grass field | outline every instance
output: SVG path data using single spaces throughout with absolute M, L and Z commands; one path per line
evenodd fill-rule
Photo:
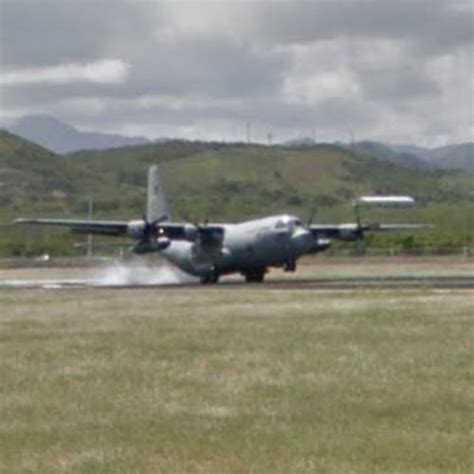
M 473 341 L 474 295 L 469 291 L 400 290 L 344 291 L 279 290 L 258 286 L 138 290 L 0 290 L 0 473 L 453 473 L 471 473 L 474 469 L 473 438 L 474 389 Z

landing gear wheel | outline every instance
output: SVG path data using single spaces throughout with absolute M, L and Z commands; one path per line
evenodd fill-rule
M 245 278 L 247 283 L 259 283 L 263 282 L 266 271 L 264 269 L 262 270 L 256 270 L 249 272 L 245 273 Z
M 295 272 L 296 270 L 296 260 L 289 260 L 284 263 L 283 268 L 284 272 Z
M 200 280 L 201 284 L 215 284 L 218 282 L 219 278 L 219 274 L 214 271 L 211 271 L 206 274 L 200 277 Z

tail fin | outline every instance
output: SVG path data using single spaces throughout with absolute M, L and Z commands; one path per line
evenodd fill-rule
M 157 165 L 154 165 L 149 168 L 148 174 L 147 207 L 147 218 L 148 222 L 153 222 L 159 220 L 169 220 L 171 217 L 164 188 L 163 188 Z

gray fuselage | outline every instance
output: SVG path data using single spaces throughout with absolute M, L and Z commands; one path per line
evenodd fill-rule
M 162 253 L 167 259 L 185 272 L 195 276 L 203 276 L 211 270 L 221 274 L 226 274 L 236 272 L 245 273 L 274 266 L 281 266 L 289 262 L 294 262 L 302 255 L 317 251 L 319 242 L 297 217 L 286 215 L 278 215 L 236 224 L 222 224 L 224 231 L 223 239 L 221 245 L 207 245 L 198 241 L 192 242 L 184 240 L 172 242 Z

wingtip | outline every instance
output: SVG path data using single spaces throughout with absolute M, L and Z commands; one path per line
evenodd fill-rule
M 34 221 L 33 219 L 21 218 L 17 218 L 12 221 L 12 223 L 15 225 L 22 224 L 26 224 L 30 223 Z

